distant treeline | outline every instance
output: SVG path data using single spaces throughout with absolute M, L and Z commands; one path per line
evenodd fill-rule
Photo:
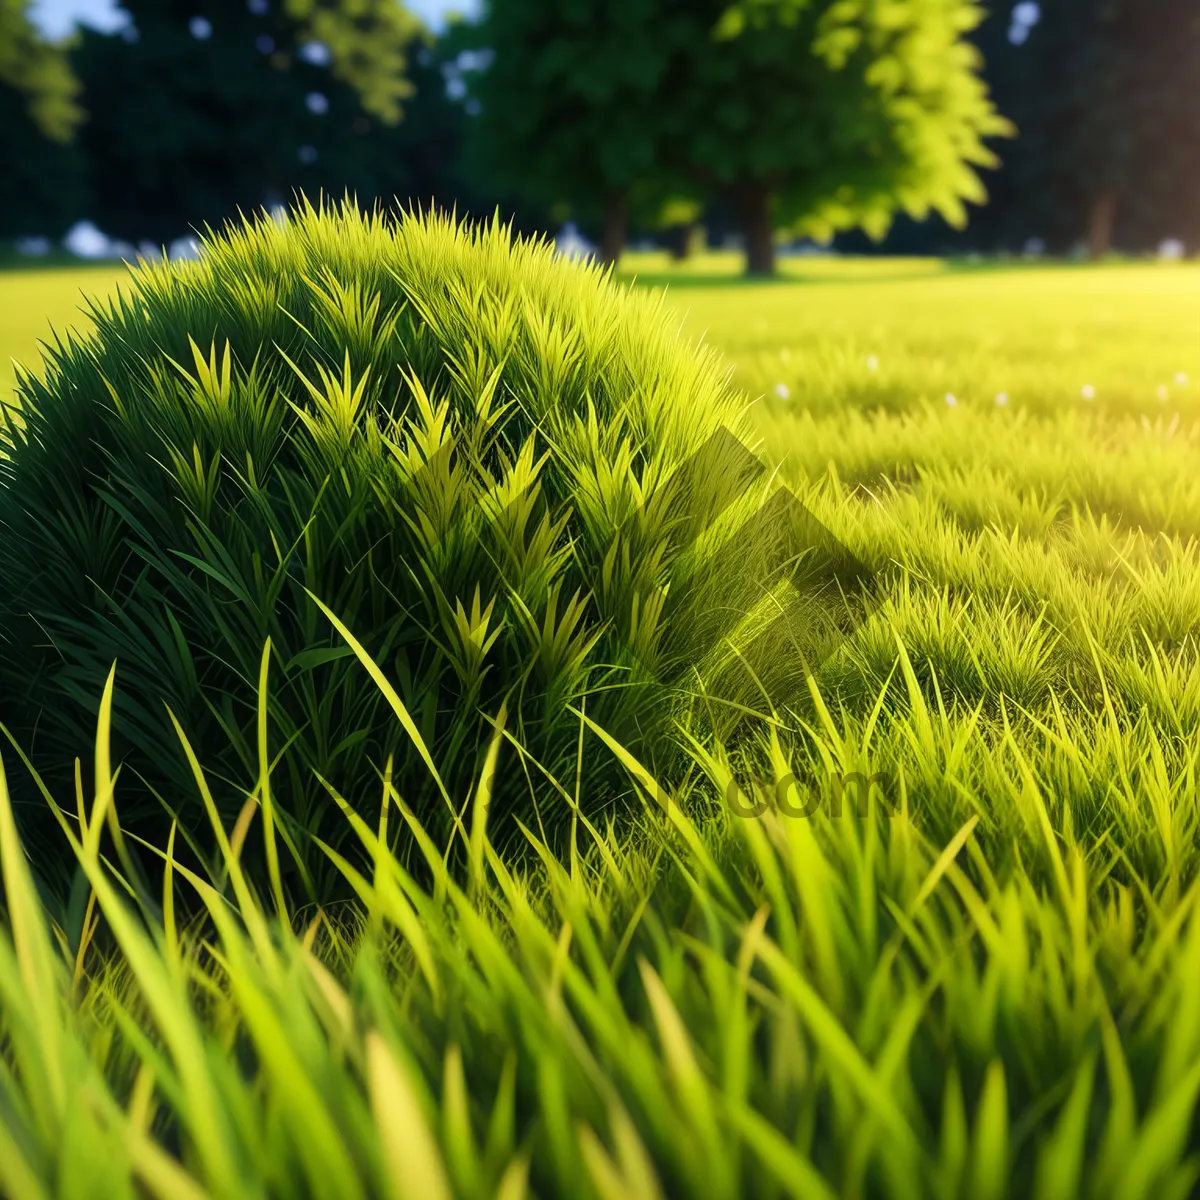
M 894 145 L 914 143 L 860 79 L 894 66 L 908 87 L 928 67 L 864 28 L 828 29 L 838 5 L 772 0 L 631 0 L 620 6 L 597 0 L 564 7 L 544 0 L 491 0 L 479 25 L 454 24 L 439 38 L 425 31 L 392 0 L 371 0 L 369 28 L 359 14 L 338 25 L 338 5 L 306 0 L 229 0 L 209 18 L 195 0 L 127 0 L 131 25 L 110 35 L 83 29 L 65 52 L 84 119 L 49 124 L 0 66 L 0 239 L 59 235 L 83 218 L 117 239 L 163 242 L 261 204 L 286 203 L 297 189 L 491 215 L 497 209 L 523 231 L 554 230 L 569 216 L 613 258 L 630 237 L 650 234 L 684 254 L 701 222 L 716 242 L 737 231 L 752 244 L 764 227 L 835 239 L 844 250 L 929 253 L 1020 251 L 1035 239 L 1051 253 L 1149 250 L 1171 237 L 1200 254 L 1200 107 L 1193 100 L 1200 69 L 1200 18 L 1194 0 L 1007 0 L 982 10 L 971 0 L 910 0 L 914 30 L 955 29 L 917 127 L 927 151 L 920 178 L 893 165 Z M 695 26 L 707 40 L 714 20 L 725 28 L 720 48 L 695 47 Z M 938 137 L 955 151 L 933 180 Z M 744 162 L 769 162 L 778 142 L 780 163 L 749 177 Z M 789 91 L 818 94 L 816 119 Z M 759 268 L 770 269 L 769 250 L 758 246 Z

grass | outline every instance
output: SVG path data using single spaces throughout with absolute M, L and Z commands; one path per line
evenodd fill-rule
M 39 356 L 38 343 L 52 336 L 52 329 L 64 333 L 69 329 L 86 329 L 88 322 L 82 310 L 85 296 L 105 293 L 125 275 L 125 268 L 107 265 L 37 269 L 15 268 L 0 270 L 0 393 L 7 397 L 16 383 L 13 361 L 35 366 Z
M 991 409 L 998 394 L 1007 393 L 1010 410 L 1045 415 L 1078 408 L 1086 384 L 1096 389 L 1090 411 L 1142 415 L 1196 414 L 1200 401 L 1200 266 L 1121 263 L 1110 265 L 969 264 L 926 259 L 869 260 L 785 259 L 782 282 L 749 287 L 728 272 L 737 265 L 732 256 L 714 256 L 672 273 L 656 255 L 627 258 L 623 270 L 649 286 L 665 286 L 694 336 L 704 335 L 737 363 L 737 379 L 751 394 L 770 393 L 784 383 L 795 406 L 823 414 L 857 408 L 904 412 L 925 399 L 940 405 L 949 391 L 965 407 Z
M 0 1190 L 17 1197 L 84 1194 L 100 1161 L 105 1195 L 595 1196 L 1187 1197 L 1200 1182 L 1200 789 L 1200 495 L 1194 471 L 1200 434 L 1200 268 L 1144 266 L 976 268 L 929 263 L 791 261 L 783 283 L 734 284 L 724 257 L 672 273 L 651 258 L 627 263 L 649 287 L 665 283 L 686 324 L 728 354 L 780 476 L 878 576 L 876 617 L 819 670 L 807 701 L 771 729 L 753 773 L 709 742 L 692 746 L 693 768 L 672 796 L 578 712 L 579 737 L 613 755 L 645 802 L 626 826 L 591 825 L 581 805 L 570 852 L 558 859 L 533 830 L 501 856 L 489 841 L 487 777 L 463 794 L 467 845 L 447 858 L 385 776 L 371 823 L 344 812 L 353 850 L 330 859 L 359 901 L 317 910 L 243 875 L 249 823 L 268 831 L 287 786 L 269 786 L 269 759 L 210 879 L 192 876 L 161 846 L 162 886 L 150 895 L 125 892 L 100 835 L 120 803 L 101 710 L 93 788 L 59 800 L 80 867 L 70 904 L 48 910 L 33 890 L 0 785 L 0 854 L 8 916 L 0 951 Z M 867 811 L 834 811 L 830 778 L 855 772 L 884 779 Z M 738 785 L 767 811 L 741 820 L 726 802 Z M 517 747 L 497 737 L 495 770 L 521 772 Z M 9 776 L 27 768 L 3 745 Z
M 394 751 L 397 787 L 428 781 L 427 764 L 380 714 L 381 697 L 352 670 L 316 595 L 390 668 L 432 760 L 457 793 L 483 753 L 500 703 L 523 747 L 552 771 L 574 770 L 578 737 L 568 712 L 586 696 L 590 715 L 659 763 L 668 740 L 656 731 L 703 651 L 690 611 L 730 611 L 747 589 L 740 573 L 705 567 L 737 505 L 692 540 L 678 517 L 699 510 L 737 446 L 741 405 L 715 352 L 700 356 L 674 338 L 657 301 L 556 262 L 545 247 L 515 247 L 501 226 L 466 233 L 443 218 L 389 223 L 348 212 L 303 211 L 285 226 L 265 221 L 213 245 L 201 263 L 157 265 L 140 273 L 111 308 L 97 308 L 93 340 L 54 352 L 43 380 L 22 387 L 21 421 L 0 461 L 0 621 L 9 634 L 0 648 L 0 718 L 68 788 L 73 759 L 94 731 L 95 699 L 114 658 L 121 662 L 116 729 L 127 779 L 122 815 L 128 829 L 157 842 L 167 832 L 160 797 L 188 797 L 192 778 L 163 707 L 168 702 L 210 773 L 221 812 L 236 820 L 257 761 L 254 686 L 266 637 L 274 644 L 271 722 L 286 744 L 279 772 L 291 779 L 284 840 L 307 843 L 329 814 L 327 783 L 352 793 Z M 715 453 L 675 505 L 657 487 L 720 432 Z M 167 799 L 187 842 L 200 806 Z M 508 811 L 511 787 L 498 780 L 496 818 Z M 558 805 L 541 810 L 549 828 L 565 811 Z

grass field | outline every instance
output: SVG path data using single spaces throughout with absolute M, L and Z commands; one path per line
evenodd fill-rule
M 13 268 L 0 270 L 0 388 L 7 396 L 14 384 L 13 361 L 34 366 L 39 358 L 38 343 L 51 335 L 51 330 L 85 329 L 87 321 L 82 311 L 85 296 L 107 293 L 126 272 L 124 266 L 105 265 L 84 267 L 59 267 L 42 270 Z
M 579 853 L 559 864 L 531 834 L 528 858 L 503 861 L 486 840 L 487 794 L 474 796 L 467 877 L 452 879 L 431 843 L 421 883 L 387 852 L 380 830 L 408 818 L 385 784 L 380 825 L 354 827 L 376 869 L 370 880 L 339 864 L 363 900 L 358 914 L 305 911 L 272 925 L 281 898 L 252 896 L 239 868 L 236 833 L 219 892 L 168 865 L 162 905 L 140 921 L 96 851 L 111 796 L 63 798 L 87 883 L 48 932 L 0 786 L 0 847 L 10 934 L 0 934 L 0 1191 L 13 1195 L 603 1196 L 1188 1197 L 1200 1183 L 1200 582 L 1200 267 L 960 265 L 923 261 L 789 260 L 778 283 L 745 285 L 722 255 L 677 268 L 649 255 L 625 263 L 644 287 L 666 287 L 686 331 L 725 351 L 779 476 L 877 576 L 881 596 L 873 620 L 819 670 L 808 707 L 786 718 L 769 750 L 762 816 L 740 820 L 713 798 L 727 793 L 732 770 L 718 746 L 697 746 L 695 772 L 667 806 L 635 761 L 625 764 L 648 798 L 636 830 L 579 828 Z M 78 289 L 106 284 L 112 273 L 0 274 L 0 355 L 27 356 L 45 315 L 70 316 Z M 893 789 L 864 814 L 823 803 L 806 819 L 775 810 L 787 776 L 814 790 L 835 774 L 882 775 Z M 209 922 L 176 929 L 172 888 L 198 889 Z M 103 1160 L 106 1182 L 98 1193 L 89 1165 Z

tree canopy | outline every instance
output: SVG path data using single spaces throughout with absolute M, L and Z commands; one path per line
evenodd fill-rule
M 62 43 L 46 42 L 31 21 L 31 0 L 0 0 L 0 236 L 60 233 L 83 216 L 126 240 L 160 240 L 300 189 L 428 202 L 485 215 L 499 205 L 525 229 L 549 229 L 570 215 L 616 259 L 629 231 L 684 226 L 705 211 L 711 229 L 743 228 L 754 269 L 771 270 L 773 237 L 808 236 L 867 251 L 873 239 L 900 253 L 1019 249 L 1033 238 L 1059 253 L 1088 240 L 1094 251 L 1146 249 L 1174 236 L 1200 252 L 1200 109 L 1179 99 L 1200 75 L 1200 23 L 1193 0 L 1011 0 L 982 9 L 980 0 L 485 0 L 479 22 L 457 22 L 435 39 L 397 0 L 244 0 L 208 7 L 193 0 L 126 0 L 130 28 L 108 35 L 86 30 Z M 972 211 L 970 235 L 960 233 L 967 210 L 984 199 L 983 179 L 994 202 Z
M 192 0 L 126 0 L 132 31 L 108 35 L 85 31 L 75 58 L 90 119 L 81 136 L 91 169 L 92 216 L 110 233 L 129 238 L 167 239 L 205 221 L 216 222 L 270 198 L 286 201 L 294 187 L 342 189 L 353 182 L 383 186 L 387 173 L 363 169 L 372 133 L 398 122 L 412 90 L 406 57 L 421 24 L 394 0 L 341 0 L 336 5 L 312 0 L 226 5 L 210 18 L 197 15 Z
M 77 102 L 79 85 L 69 66 L 64 48 L 41 38 L 29 17 L 30 0 L 0 0 L 0 86 L 20 93 L 35 124 L 45 136 L 60 142 L 69 140 L 84 114 Z
M 1200 12 L 1193 0 L 1045 0 L 1027 47 L 1037 104 L 1022 127 L 1028 150 L 1023 164 L 1028 187 L 1048 196 L 1063 228 L 1048 231 L 1059 245 L 1084 233 L 1094 255 L 1106 252 L 1121 225 L 1142 230 L 1142 241 L 1182 235 L 1200 250 L 1200 110 L 1192 100 L 1200 72 Z
M 284 0 L 284 13 L 296 23 L 298 42 L 325 46 L 328 50 L 332 71 L 335 77 L 355 90 L 365 111 L 387 124 L 394 124 L 401 119 L 403 101 L 412 95 L 412 85 L 406 77 L 407 49 L 420 30 L 422 24 L 397 0 Z
M 663 90 L 673 65 L 694 30 L 683 13 L 687 3 L 666 5 L 660 0 L 567 0 L 559 5 L 537 0 L 490 0 L 479 24 L 458 29 L 480 114 L 474 148 L 478 168 L 544 206 L 560 204 L 586 219 L 604 211 L 603 254 L 610 259 L 618 256 L 631 212 L 643 223 L 653 223 L 677 197 L 695 186 L 663 166 L 662 153 L 664 134 Z M 667 7 L 680 10 L 667 20 Z
M 489 0 L 478 36 L 493 56 L 480 80 L 481 132 L 494 160 L 506 160 L 535 187 L 575 201 L 587 196 L 629 197 L 636 187 L 663 196 L 685 187 L 720 195 L 738 210 L 746 235 L 751 270 L 771 271 L 776 229 L 824 238 L 855 226 L 881 237 L 897 210 L 921 217 L 936 209 L 954 224 L 965 220 L 965 203 L 985 198 L 976 168 L 996 162 L 985 140 L 1010 131 L 989 100 L 978 51 L 965 36 L 983 15 L 975 0 L 748 0 L 731 6 L 728 0 L 568 0 L 552 6 L 536 0 Z

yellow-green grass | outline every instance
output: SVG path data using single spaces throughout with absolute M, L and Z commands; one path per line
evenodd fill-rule
M 717 344 L 736 365 L 736 378 L 754 395 L 787 386 L 793 408 L 906 407 L 922 397 L 940 404 L 948 391 L 963 405 L 989 407 L 1000 393 L 1008 394 L 1012 411 L 1083 407 L 1082 388 L 1096 388 L 1095 409 L 1147 415 L 1195 412 L 1200 404 L 1200 266 L 1135 264 L 1066 266 L 957 264 L 933 259 L 788 258 L 781 261 L 781 282 L 753 285 L 739 279 L 737 255 L 709 254 L 677 267 L 664 255 L 632 254 L 622 264 L 622 275 L 653 287 L 665 286 L 689 333 Z M 36 366 L 39 342 L 56 330 L 87 327 L 83 296 L 105 294 L 126 274 L 124 266 L 106 265 L 0 271 L 0 387 L 12 385 L 11 360 Z
M 989 754 L 1013 704 L 1023 709 L 1022 745 L 1047 752 L 1049 768 L 1068 770 L 1047 732 L 1060 706 L 1080 720 L 1104 723 L 1113 703 L 1129 716 L 1109 725 L 1116 756 L 1146 736 L 1167 737 L 1173 766 L 1187 775 L 1200 719 L 1196 635 L 1200 622 L 1200 422 L 1200 266 L 1131 264 L 1062 266 L 953 264 L 932 260 L 785 259 L 778 282 L 749 285 L 738 278 L 736 255 L 708 255 L 677 268 L 662 256 L 630 256 L 622 273 L 648 287 L 667 287 L 686 336 L 707 338 L 725 352 L 756 416 L 763 456 L 779 464 L 781 477 L 877 575 L 882 583 L 879 617 L 822 669 L 818 681 L 850 714 L 866 714 L 894 669 L 897 636 L 909 647 L 931 699 L 941 692 L 965 745 Z M 1084 769 L 1085 823 L 1103 831 L 1114 816 L 1102 782 L 1116 766 L 1102 755 Z M 1166 856 L 1186 875 L 1193 857 L 1184 810 L 1175 808 Z M 977 778 L 970 788 L 999 831 L 1012 819 Z M 3 290 L 23 286 L 28 275 L 0 275 L 0 312 L 16 304 Z M 902 757 L 903 730 L 877 752 L 892 767 Z M 114 274 L 79 272 L 69 289 L 113 280 Z M 49 274 L 67 305 L 67 275 Z M 1142 786 L 1130 777 L 1128 798 Z
M 704 333 L 727 353 L 758 415 L 765 453 L 782 464 L 784 478 L 819 498 L 848 540 L 881 569 L 906 573 L 930 602 L 944 588 L 981 618 L 989 603 L 1019 600 L 1031 619 L 1044 607 L 1057 637 L 1077 637 L 1080 604 L 1109 649 L 1120 645 L 1137 659 L 1149 642 L 1190 653 L 1198 610 L 1195 538 L 1200 537 L 1200 267 L 1159 265 L 968 267 L 928 261 L 853 262 L 793 260 L 784 265 L 786 282 L 767 285 L 692 285 L 690 269 L 654 278 L 671 286 L 691 332 Z M 935 626 L 932 610 L 912 615 L 917 626 Z M 653 262 L 631 265 L 649 276 Z
M 84 297 L 108 292 L 126 272 L 124 266 L 106 264 L 94 266 L 0 270 L 0 392 L 7 400 L 15 381 L 13 361 L 34 368 L 40 360 L 39 343 L 52 336 L 52 329 L 64 334 L 68 329 L 85 330 L 89 322 L 83 310 Z
M 945 704 L 949 788 L 992 829 L 1016 828 L 1001 781 L 1022 756 L 1042 757 L 1035 775 L 1053 798 L 1055 826 L 1072 825 L 1092 849 L 1115 837 L 1121 856 L 1178 880 L 1191 877 L 1197 863 L 1194 794 L 1200 707 L 1200 271 L 1195 265 L 975 266 L 933 262 L 792 260 L 782 282 L 747 286 L 719 276 L 734 264 L 720 259 L 671 272 L 650 260 L 627 265 L 654 286 L 669 286 L 689 329 L 725 349 L 757 415 L 764 455 L 779 464 L 781 476 L 879 576 L 881 603 L 875 620 L 817 676 L 830 704 L 862 723 L 895 670 L 897 638 L 907 647 L 931 704 Z M 872 766 L 901 767 L 917 738 L 893 687 L 873 736 Z
M 687 330 L 720 346 L 736 365 L 738 379 L 752 395 L 788 387 L 792 406 L 821 412 L 860 408 L 906 409 L 925 399 L 941 405 L 950 392 L 962 407 L 991 409 L 998 394 L 1007 394 L 1012 413 L 1091 409 L 1156 417 L 1178 411 L 1186 417 L 1200 412 L 1200 266 L 1190 264 L 1042 265 L 964 264 L 930 259 L 854 260 L 795 258 L 782 260 L 780 282 L 753 285 L 737 279 L 735 256 L 709 256 L 673 270 L 661 256 L 628 257 L 622 272 L 650 286 L 663 286 L 686 319 Z M 1082 391 L 1090 385 L 1096 397 L 1088 404 Z
M 781 383 L 790 388 L 793 406 L 838 407 L 848 401 L 858 406 L 903 407 L 922 396 L 940 403 L 948 390 L 963 404 L 989 406 L 1000 392 L 1008 393 L 1013 410 L 1083 403 L 1080 389 L 1089 384 L 1096 389 L 1095 407 L 1140 413 L 1193 412 L 1200 403 L 1200 265 L 1067 266 L 955 264 L 933 259 L 782 259 L 780 283 L 753 285 L 740 280 L 737 255 L 709 254 L 677 267 L 665 255 L 631 254 L 623 262 L 621 275 L 651 287 L 666 286 L 691 335 L 706 336 L 730 357 L 747 391 L 770 393 Z M 106 265 L 0 271 L 0 386 L 12 386 L 11 360 L 35 366 L 40 342 L 55 329 L 86 328 L 82 297 L 106 293 L 126 274 L 124 266 Z
M 648 807 L 636 830 L 579 826 L 579 855 L 560 865 L 534 833 L 528 859 L 502 861 L 487 842 L 487 787 L 465 800 L 471 839 L 456 883 L 426 840 L 419 882 L 375 840 L 412 844 L 402 798 L 382 781 L 383 817 L 354 827 L 370 861 L 365 878 L 337 860 L 361 897 L 361 913 L 300 911 L 272 934 L 277 898 L 253 900 L 239 871 L 240 822 L 219 897 L 172 865 L 138 923 L 98 857 L 112 763 L 98 751 L 96 796 L 62 797 L 87 881 L 47 937 L 0 786 L 0 857 L 11 933 L 0 927 L 0 1189 L 18 1197 L 78 1193 L 102 1161 L 111 1195 L 573 1196 L 1187 1197 L 1200 1179 L 1195 1108 L 1200 1091 L 1200 560 L 1200 431 L 1200 269 L 1188 266 L 962 268 L 934 262 L 788 261 L 781 283 L 741 284 L 732 256 L 712 256 L 676 271 L 649 257 L 625 265 L 654 287 L 668 282 L 685 324 L 726 350 L 784 479 L 880 576 L 878 615 L 824 667 L 762 764 L 762 801 L 820 793 L 830 772 L 889 773 L 895 814 L 831 814 L 739 820 L 717 802 L 729 775 L 718 746 L 696 747 L 697 770 L 664 812 L 635 763 Z M 208 923 L 177 930 L 174 903 L 201 895 Z M 288 802 L 284 780 L 267 788 L 265 747 L 260 811 Z M 513 748 L 497 741 L 500 770 L 521 770 Z M 9 774 L 25 767 L 0 740 Z

